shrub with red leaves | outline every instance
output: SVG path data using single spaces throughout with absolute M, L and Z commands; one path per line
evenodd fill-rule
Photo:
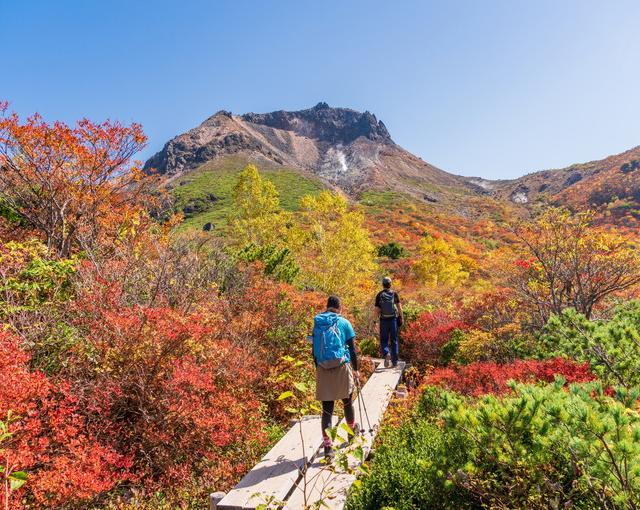
M 426 384 L 442 386 L 464 395 L 477 396 L 489 393 L 500 394 L 509 391 L 507 383 L 510 379 L 519 382 L 552 382 L 556 376 L 561 376 L 569 383 L 587 382 L 596 378 L 590 371 L 588 363 L 578 363 L 574 361 L 562 358 L 546 360 L 517 360 L 512 363 L 504 364 L 497 364 L 493 362 L 477 362 L 467 365 L 435 369 L 426 379 Z
M 21 350 L 15 337 L 0 331 L 0 419 L 5 420 L 10 410 L 17 419 L 10 424 L 9 431 L 12 435 L 2 446 L 0 453 L 0 464 L 10 471 L 26 471 L 29 477 L 27 483 L 13 494 L 0 493 L 0 504 L 4 507 L 9 496 L 8 508 L 20 509 L 24 498 L 32 502 L 31 506 L 56 508 L 62 505 L 87 500 L 102 492 L 110 490 L 120 481 L 126 479 L 130 462 L 127 456 L 119 454 L 113 448 L 96 441 L 86 420 L 83 416 L 67 382 L 55 384 L 42 373 L 28 370 L 29 355 Z
M 410 323 L 403 335 L 403 345 L 404 353 L 411 362 L 418 366 L 423 367 L 429 365 L 436 366 L 441 364 L 441 350 L 451 338 L 452 333 L 456 330 L 465 330 L 469 327 L 463 321 L 453 318 L 445 311 L 439 310 L 434 312 L 427 312 L 418 316 L 416 320 Z
M 75 374 L 84 407 L 94 420 L 103 424 L 101 437 L 119 452 L 133 459 L 132 470 L 147 489 L 172 488 L 194 475 L 210 478 L 217 488 L 226 488 L 236 475 L 224 458 L 232 458 L 235 467 L 256 458 L 256 449 L 265 443 L 264 426 L 260 412 L 260 403 L 253 388 L 262 372 L 253 368 L 261 364 L 224 336 L 224 326 L 220 317 L 204 310 L 189 314 L 168 307 L 128 306 L 117 286 L 105 285 L 86 292 L 76 303 L 76 328 L 87 333 L 91 356 L 74 358 Z

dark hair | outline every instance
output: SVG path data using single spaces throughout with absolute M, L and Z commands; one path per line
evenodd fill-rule
M 387 277 L 384 277 L 382 280 L 382 284 L 385 289 L 387 289 L 391 288 L 392 283 L 391 278 Z
M 330 295 L 327 301 L 327 308 L 340 309 L 341 307 L 341 302 L 339 297 L 335 295 Z

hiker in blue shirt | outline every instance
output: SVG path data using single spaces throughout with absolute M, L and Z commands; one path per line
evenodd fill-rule
M 339 297 L 331 295 L 328 299 L 326 311 L 319 314 L 314 318 L 313 341 L 313 355 L 316 368 L 316 399 L 322 402 L 322 412 L 321 423 L 325 456 L 329 458 L 332 454 L 332 441 L 325 431 L 332 427 L 332 422 L 335 400 L 342 400 L 346 422 L 354 433 L 357 429 L 352 398 L 355 387 L 355 380 L 358 376 L 358 362 L 355 347 L 355 332 L 349 321 L 340 315 L 341 303 Z
M 386 369 L 392 364 L 394 368 L 397 366 L 399 357 L 398 336 L 398 329 L 402 326 L 403 320 L 403 312 L 398 293 L 391 288 L 392 282 L 390 277 L 384 277 L 382 281 L 383 290 L 376 295 L 375 302 L 375 316 L 379 319 L 380 325 L 380 347 L 381 353 L 384 359 L 384 365 Z

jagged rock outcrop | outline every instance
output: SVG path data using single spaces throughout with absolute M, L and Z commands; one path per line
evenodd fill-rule
M 386 143 L 393 143 L 385 125 L 376 119 L 375 115 L 367 111 L 363 113 L 344 108 L 331 108 L 327 103 L 321 102 L 312 108 L 295 112 L 279 111 L 263 114 L 250 113 L 242 115 L 242 119 L 253 124 L 258 124 L 281 130 L 295 132 L 296 134 L 331 144 L 348 144 L 361 137 L 377 142 Z

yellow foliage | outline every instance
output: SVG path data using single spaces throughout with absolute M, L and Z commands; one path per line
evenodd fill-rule
M 239 218 L 248 219 L 262 216 L 279 212 L 280 206 L 278 193 L 273 183 L 261 177 L 256 166 L 251 164 L 246 166 L 239 176 L 238 181 L 233 191 L 233 195 L 235 206 L 235 213 Z
M 302 280 L 305 285 L 328 293 L 335 293 L 353 303 L 357 296 L 373 291 L 373 277 L 376 269 L 375 258 L 375 248 L 364 225 L 364 215 L 357 211 L 349 210 L 346 199 L 338 193 L 325 191 L 316 196 L 306 196 L 301 200 L 302 216 L 301 223 L 298 227 L 297 249 L 300 254 L 298 258 L 302 267 Z
M 235 210 L 232 219 L 233 236 L 241 247 L 250 243 L 260 246 L 272 245 L 290 250 L 301 270 L 297 280 L 302 286 L 340 295 L 349 303 L 355 303 L 357 297 L 373 292 L 373 278 L 376 270 L 375 257 L 375 248 L 364 225 L 364 217 L 362 212 L 351 210 L 345 197 L 341 194 L 325 191 L 316 196 L 306 195 L 300 201 L 301 213 L 295 216 L 280 209 L 278 193 L 272 183 L 262 178 L 254 165 L 248 165 L 240 175 L 238 182 L 234 189 Z
M 496 338 L 490 333 L 480 330 L 471 330 L 464 335 L 458 346 L 458 356 L 466 362 L 471 362 L 486 359 L 491 353 L 492 347 L 496 342 Z
M 281 209 L 277 190 L 271 182 L 261 177 L 256 166 L 249 164 L 241 173 L 233 191 L 234 207 L 233 215 L 231 224 L 233 236 L 241 246 L 252 243 L 258 246 L 271 245 L 280 246 L 287 243 L 288 231 L 287 226 L 292 222 L 292 215 Z
M 414 270 L 419 278 L 428 285 L 435 286 L 446 284 L 449 285 L 456 285 L 468 279 L 469 275 L 469 271 L 475 264 L 468 256 L 459 254 L 455 248 L 444 239 L 431 236 L 426 236 L 421 242 L 419 246 L 421 257 L 414 265 Z

